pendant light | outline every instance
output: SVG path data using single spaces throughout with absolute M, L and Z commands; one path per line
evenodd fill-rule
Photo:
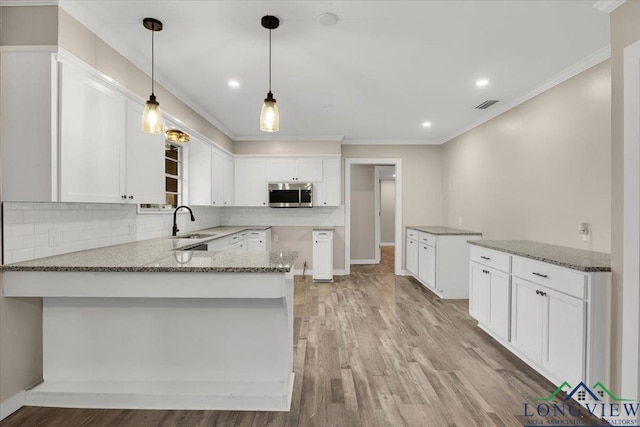
M 271 30 L 275 29 L 279 27 L 279 19 L 274 16 L 267 15 L 262 17 L 261 23 L 263 27 L 269 30 L 269 90 L 263 105 L 260 118 L 260 130 L 266 132 L 277 132 L 279 129 L 279 114 L 278 107 L 271 91 Z
M 152 32 L 151 58 L 152 60 L 152 73 L 151 77 L 152 87 L 152 93 L 146 103 L 142 118 L 142 130 L 147 133 L 151 133 L 158 134 L 162 133 L 162 115 L 154 93 L 154 32 L 163 30 L 163 25 L 161 21 L 153 18 L 144 18 L 143 22 L 143 26 Z

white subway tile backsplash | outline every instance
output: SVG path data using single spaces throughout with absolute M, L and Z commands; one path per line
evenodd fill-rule
M 13 258 L 12 262 L 18 262 L 30 260 L 35 258 L 35 249 L 33 248 L 26 248 L 24 249 L 19 249 L 12 251 L 12 258 Z
M 24 247 L 27 248 L 33 247 L 34 248 L 39 247 L 43 247 L 48 246 L 48 234 L 33 234 L 35 235 L 27 236 L 23 237 L 24 241 Z

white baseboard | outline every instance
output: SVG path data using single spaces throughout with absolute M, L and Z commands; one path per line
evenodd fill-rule
M 402 271 L 401 269 L 401 274 L 399 275 L 404 276 L 412 276 L 412 273 L 405 269 L 403 269 Z
M 351 264 L 378 264 L 375 259 L 351 259 Z
M 20 391 L 11 397 L 1 402 L 0 403 L 0 421 L 4 419 L 15 412 L 22 407 L 25 403 L 25 390 Z
M 386 243 L 380 243 L 380 246 L 395 246 L 395 242 L 388 242 Z
M 342 269 L 336 269 L 338 270 L 333 270 L 333 275 L 336 276 L 342 276 L 347 275 L 346 270 Z M 301 269 L 296 269 L 292 270 L 294 275 L 302 275 L 303 270 Z M 313 272 L 312 270 L 307 269 L 305 272 L 305 276 L 312 276 Z

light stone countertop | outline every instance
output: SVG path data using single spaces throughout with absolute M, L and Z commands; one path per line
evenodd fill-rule
M 610 254 L 584 250 L 523 240 L 472 240 L 467 243 L 474 245 L 544 262 L 575 270 L 586 272 L 611 272 L 611 267 Z
M 3 271 L 80 271 L 111 272 L 270 272 L 278 273 L 290 272 L 298 256 L 297 252 L 235 251 L 189 251 L 184 249 L 246 230 L 265 230 L 271 227 L 239 227 L 218 227 L 190 232 L 184 234 L 211 234 L 208 238 L 194 239 L 175 239 L 164 237 L 87 250 L 5 265 L 0 268 Z
M 452 228 L 448 227 L 438 226 L 407 226 L 406 228 L 424 232 L 435 235 L 482 235 L 482 233 L 478 232 L 471 231 Z

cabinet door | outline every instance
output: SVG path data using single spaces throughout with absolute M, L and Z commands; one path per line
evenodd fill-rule
M 164 142 L 162 134 L 152 134 L 143 132 L 141 128 L 141 119 L 145 105 L 128 100 L 127 104 L 126 129 L 126 182 L 125 193 L 129 201 L 134 203 L 157 204 L 164 204 L 165 190 L 164 155 Z
M 93 202 L 122 203 L 124 192 L 124 164 L 125 117 L 126 111 L 125 96 L 89 76 L 63 65 L 61 69 L 60 108 L 60 193 L 62 202 Z
M 338 157 L 334 159 L 325 159 L 324 162 L 323 191 L 324 195 L 323 200 L 320 200 L 323 206 L 341 206 L 341 161 Z
M 313 279 L 318 280 L 330 280 L 333 276 L 333 256 L 332 239 L 328 238 L 317 237 L 314 241 L 313 262 Z
M 267 163 L 265 159 L 257 159 L 237 158 L 235 162 L 235 206 L 267 206 L 268 187 L 267 180 Z
M 427 245 L 418 243 L 418 278 L 426 285 L 428 281 L 429 272 L 428 274 L 430 259 L 429 261 L 430 256 L 429 251 L 433 251 L 435 249 Z
M 234 185 L 234 166 L 233 159 L 224 155 L 223 162 L 223 206 L 234 206 L 235 202 Z
M 550 290 L 544 289 L 547 305 L 545 334 L 543 342 L 543 354 L 542 365 L 549 371 L 557 376 L 560 381 L 567 381 L 571 384 L 576 384 L 584 380 L 585 366 L 585 339 L 586 333 L 585 304 L 583 300 Z
M 297 173 L 296 174 L 296 180 L 302 182 L 323 182 L 323 159 L 309 158 L 311 159 L 297 159 L 296 164 Z
M 222 206 L 224 203 L 224 157 L 222 153 L 216 149 L 212 149 L 212 169 L 211 173 L 212 179 L 211 183 L 212 191 L 212 197 L 211 204 L 214 206 Z
M 264 238 L 265 237 L 249 237 L 247 241 L 248 243 L 248 250 L 253 251 L 263 251 L 267 250 L 266 248 L 266 244 Z
M 267 165 L 267 174 L 268 182 L 288 182 L 295 181 L 296 175 L 296 163 L 295 159 L 269 159 Z
M 418 242 L 411 239 L 406 239 L 406 268 L 414 277 L 418 277 Z
M 489 277 L 490 297 L 489 306 L 488 327 L 499 337 L 506 341 L 509 341 L 510 302 L 510 275 L 491 269 L 485 269 L 490 272 L 487 276 Z
M 212 161 L 211 146 L 192 137 L 189 146 L 189 201 L 190 205 L 210 206 L 212 195 L 211 187 L 212 179 Z
M 489 320 L 490 302 L 490 279 L 489 274 L 487 274 L 488 269 L 482 265 L 471 261 L 470 268 L 470 314 L 479 321 L 482 325 L 487 325 Z
M 436 290 L 436 248 L 429 246 L 427 246 L 428 250 L 427 252 L 426 269 L 427 267 L 426 276 L 426 281 L 427 285 Z
M 512 294 L 512 317 L 511 342 L 515 348 L 535 363 L 540 363 L 542 359 L 543 317 L 545 298 L 537 293 L 539 287 L 531 283 L 518 278 L 513 278 Z

